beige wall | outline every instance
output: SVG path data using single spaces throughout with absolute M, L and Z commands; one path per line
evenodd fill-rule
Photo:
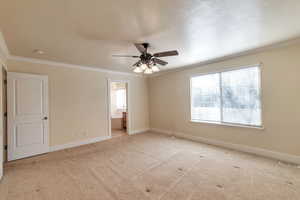
M 51 66 L 43 64 L 39 64 L 9 60 L 8 63 L 8 71 L 48 75 L 49 81 L 50 133 L 50 144 L 51 146 L 64 144 L 96 137 L 108 136 L 107 105 L 107 78 L 120 80 L 124 79 L 130 81 L 131 117 L 131 131 L 137 131 L 149 128 L 148 115 L 148 93 L 147 80 L 142 77 L 103 73 L 105 72 L 83 70 L 72 68 Z
M 187 70 L 176 72 L 150 78 L 149 83 L 150 123 L 151 128 L 154 128 L 177 132 L 193 136 L 197 136 L 224 142 L 246 145 L 261 148 L 268 150 L 296 155 L 300 156 L 300 54 L 300 43 L 269 50 L 263 52 L 236 58 L 225 61 Z M 211 72 L 228 68 L 256 64 L 262 62 L 261 68 L 262 74 L 263 116 L 264 130 L 250 128 L 230 127 L 212 124 L 194 123 L 190 123 L 189 92 L 189 77 L 196 73 L 204 73 Z

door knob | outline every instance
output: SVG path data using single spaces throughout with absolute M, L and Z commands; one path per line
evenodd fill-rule
M 49 117 L 44 117 L 43 120 L 47 120 L 48 118 Z

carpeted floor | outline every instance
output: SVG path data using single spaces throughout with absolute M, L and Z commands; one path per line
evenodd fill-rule
M 114 138 L 115 137 L 126 136 L 127 135 L 126 130 L 114 129 L 112 129 L 111 132 L 112 137 Z
M 55 152 L 40 156 L 13 162 L 5 165 L 5 177 L 0 184 L 0 200 L 6 200 L 119 200 L 149 200 L 153 199 L 170 200 L 258 200 L 300 200 L 300 169 L 295 166 L 283 164 L 272 160 L 189 141 L 152 133 L 146 133 L 133 136 L 126 136 L 114 138 L 103 142 L 83 146 L 76 148 Z

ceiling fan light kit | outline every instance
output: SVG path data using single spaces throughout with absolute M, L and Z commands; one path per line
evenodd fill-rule
M 146 70 L 145 68 L 144 74 L 152 74 L 153 72 L 151 68 L 147 68 Z
M 152 71 L 155 72 L 159 72 L 160 70 L 158 66 L 154 65 L 153 67 L 152 65 Z
M 147 64 L 140 64 L 142 65 L 136 67 L 140 67 L 142 70 L 146 70 L 148 67 L 148 65 Z
M 140 67 L 135 67 L 133 71 L 136 73 L 140 73 L 143 72 L 142 68 Z
M 135 46 L 141 54 L 140 56 L 132 55 L 113 55 L 113 57 L 124 57 L 139 58 L 140 60 L 133 65 L 133 72 L 138 73 L 151 74 L 154 72 L 158 72 L 161 70 L 160 69 L 157 65 L 165 66 L 169 63 L 158 58 L 161 57 L 175 56 L 179 55 L 177 50 L 161 52 L 152 54 L 148 52 L 149 43 L 134 43 Z

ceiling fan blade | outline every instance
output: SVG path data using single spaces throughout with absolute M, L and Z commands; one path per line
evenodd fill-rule
M 141 56 L 127 55 L 112 55 L 112 57 L 129 57 L 134 58 L 138 58 Z
M 179 55 L 178 51 L 176 50 L 172 51 L 169 51 L 161 52 L 153 54 L 154 57 L 164 57 L 171 56 L 175 56 Z
M 157 58 L 153 58 L 153 61 L 158 64 L 162 65 L 166 65 L 169 63 L 167 62 Z
M 145 53 L 147 50 L 144 45 L 143 43 L 136 43 L 134 44 L 136 48 L 137 48 L 140 53 Z

